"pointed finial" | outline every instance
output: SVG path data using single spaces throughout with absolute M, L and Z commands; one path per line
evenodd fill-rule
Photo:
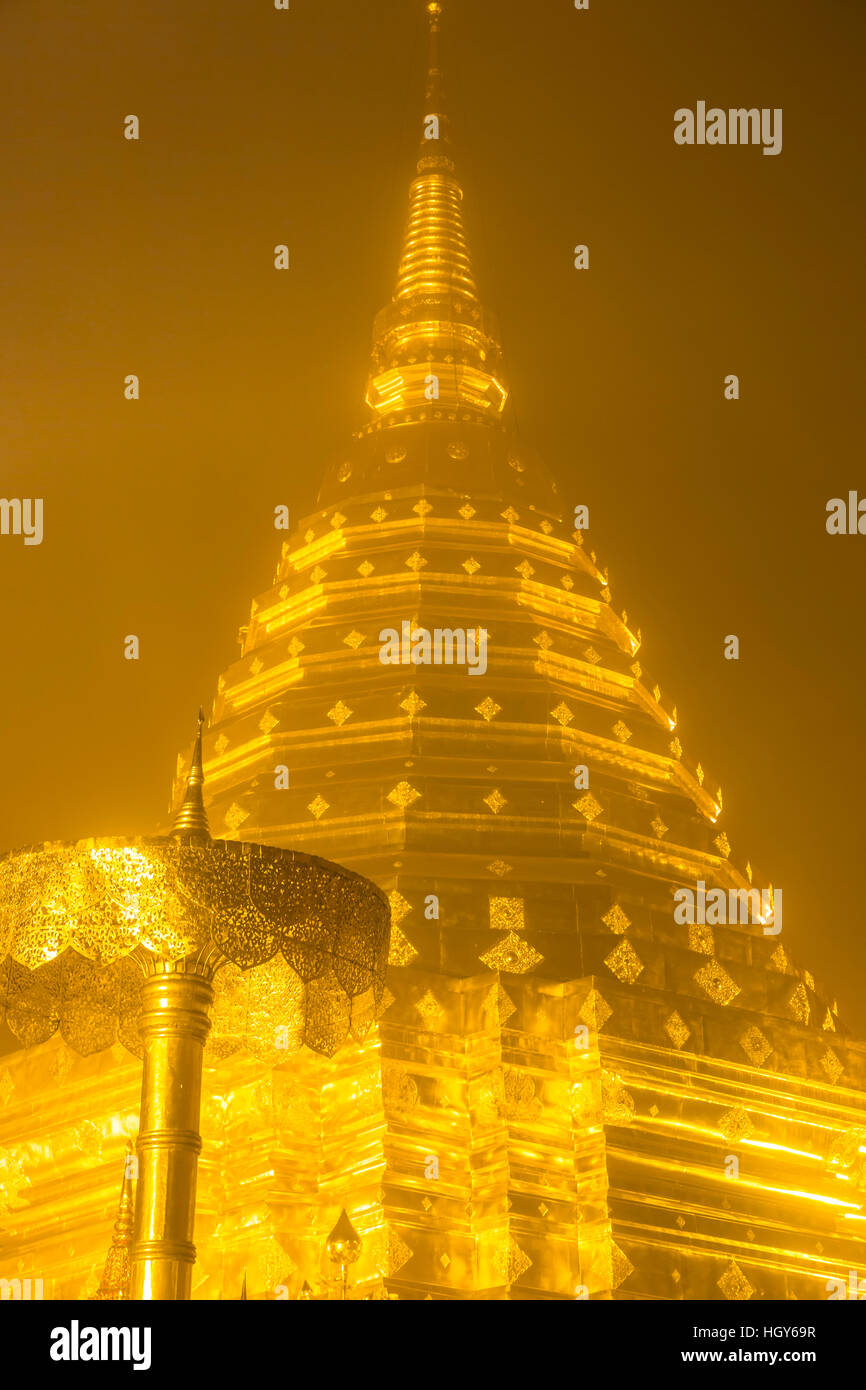
M 202 730 L 204 723 L 204 714 L 200 708 L 198 718 L 198 730 L 184 796 L 183 800 L 175 816 L 170 833 L 171 838 L 182 839 L 195 836 L 211 839 L 203 798 L 203 787 Z
M 244 1270 L 242 1288 L 240 1296 L 240 1301 L 248 1301 L 247 1286 L 247 1273 L 246 1268 Z
M 111 1245 L 108 1252 L 101 1281 L 91 1301 L 126 1301 L 129 1296 L 130 1262 L 130 1249 L 132 1238 L 134 1215 L 134 1208 L 132 1184 L 135 1167 L 132 1141 L 127 1141 L 124 1163 L 124 1173 L 118 1210 Z
M 422 160 L 434 153 L 440 158 L 447 158 L 448 139 L 447 118 L 442 108 L 442 76 L 439 64 L 439 36 L 442 7 L 438 0 L 430 0 L 426 5 L 428 17 L 428 68 L 425 95 L 424 132 L 422 136 Z M 431 123 L 433 116 L 438 124 L 438 129 L 433 137 Z

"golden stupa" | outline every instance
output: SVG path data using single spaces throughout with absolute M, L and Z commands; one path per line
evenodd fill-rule
M 219 990 L 205 1065 L 193 1298 L 370 1297 L 489 1299 L 826 1299 L 829 1282 L 866 1271 L 866 1048 L 848 1038 L 830 995 L 792 959 L 769 911 L 750 923 L 678 922 L 674 893 L 699 886 L 774 899 L 726 822 L 719 786 L 680 745 L 675 706 L 641 664 L 641 637 L 612 595 L 608 573 L 547 472 L 511 430 L 497 324 L 481 302 L 470 258 L 439 68 L 440 4 L 429 3 L 430 55 L 421 144 L 394 297 L 375 320 L 366 423 L 324 478 L 315 511 L 283 546 L 273 587 L 253 600 L 239 659 L 222 674 L 204 744 L 205 798 L 214 835 L 304 851 L 342 864 L 380 885 L 391 901 L 391 959 L 381 1019 L 328 1058 L 303 1048 L 275 1056 L 271 1008 L 281 985 L 261 966 Z M 86 1295 L 98 1288 L 116 1204 L 120 1156 L 134 1123 L 140 1072 L 125 1052 L 79 1059 L 57 1038 L 2 1060 L 0 1080 L 0 1264 L 44 1275 L 55 1295 Z M 432 634 L 462 634 L 464 661 L 436 662 Z M 400 635 L 398 659 L 382 661 L 387 632 Z M 180 760 L 178 798 L 187 782 L 188 760 Z M 255 1023 L 238 1045 L 240 1014 Z

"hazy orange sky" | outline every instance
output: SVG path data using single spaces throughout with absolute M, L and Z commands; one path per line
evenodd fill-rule
M 501 319 L 508 375 L 521 432 L 557 474 L 565 500 L 591 506 L 593 546 L 610 569 L 614 600 L 643 631 L 642 662 L 678 704 L 680 739 L 724 789 L 729 836 L 785 893 L 785 935 L 791 950 L 838 994 L 844 1018 L 866 1030 L 866 950 L 860 885 L 866 752 L 863 706 L 866 538 L 826 535 L 826 500 L 866 486 L 863 456 L 863 65 L 866 7 L 854 0 L 593 1 L 585 14 L 563 0 L 446 0 L 443 54 L 480 293 Z M 286 502 L 296 519 L 312 508 L 320 471 L 361 421 L 370 322 L 392 290 L 423 96 L 424 24 L 420 0 L 294 2 L 288 14 L 261 0 L 152 0 L 147 6 L 7 0 L 0 7 L 0 102 L 4 129 L 2 287 L 7 332 L 2 350 L 2 495 L 45 498 L 45 541 L 37 548 L 0 536 L 3 651 L 0 848 L 51 838 L 149 831 L 163 816 L 176 756 L 234 653 L 251 597 L 270 583 L 279 549 L 272 508 Z M 673 141 L 673 111 L 697 103 L 784 108 L 784 151 L 768 159 L 756 148 L 680 148 Z M 292 271 L 273 271 L 275 243 L 290 244 Z M 590 245 L 590 271 L 572 269 L 574 243 Z M 125 634 L 140 635 L 141 661 L 123 660 Z M 741 400 L 723 400 L 723 377 L 740 375 Z M 124 401 L 123 379 L 139 374 L 143 399 Z M 740 662 L 722 659 L 727 633 L 741 637 Z M 140 116 L 141 140 L 123 140 L 123 118 Z

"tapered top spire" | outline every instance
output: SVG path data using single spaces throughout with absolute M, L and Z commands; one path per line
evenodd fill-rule
M 191 836 L 199 836 L 210 839 L 209 825 L 203 801 L 203 785 L 202 730 L 204 722 L 203 712 L 200 708 L 198 718 L 198 730 L 183 800 L 174 818 L 170 833 L 171 837 L 181 839 Z
M 496 323 L 482 306 L 474 278 L 462 216 L 463 191 L 455 172 L 448 119 L 443 109 L 439 47 L 442 7 L 438 0 L 426 2 L 429 32 L 429 56 L 420 155 L 411 189 L 408 221 L 393 300 L 378 316 L 374 325 L 372 367 L 367 390 L 367 403 L 385 424 L 405 423 L 414 419 L 500 417 L 508 396 L 499 372 L 501 354 Z

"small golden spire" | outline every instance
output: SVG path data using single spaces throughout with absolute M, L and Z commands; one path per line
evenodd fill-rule
M 106 1259 L 101 1282 L 91 1301 L 123 1301 L 129 1298 L 130 1262 L 130 1248 L 132 1239 L 134 1216 L 134 1206 L 132 1185 L 134 1166 L 132 1142 L 128 1140 L 124 1160 L 124 1173 L 118 1210 L 111 1244 Z
M 183 800 L 174 818 L 170 832 L 170 836 L 177 839 L 184 839 L 194 836 L 210 839 L 209 825 L 203 801 L 203 787 L 202 730 L 204 722 L 203 710 L 199 709 L 198 730 L 184 796 Z

